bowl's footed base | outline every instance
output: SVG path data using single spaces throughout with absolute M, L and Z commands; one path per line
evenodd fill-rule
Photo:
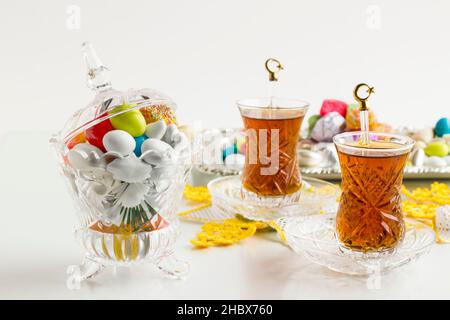
M 67 269 L 68 279 L 67 277 L 66 284 L 69 290 L 77 290 L 81 288 L 81 283 L 96 276 L 106 268 L 115 265 L 106 265 L 86 255 L 85 257 L 80 265 L 70 265 Z M 177 259 L 172 253 L 171 255 L 155 260 L 148 261 L 148 263 L 156 265 L 157 268 L 163 272 L 169 277 L 173 279 L 183 279 L 189 271 L 189 266 L 187 262 Z

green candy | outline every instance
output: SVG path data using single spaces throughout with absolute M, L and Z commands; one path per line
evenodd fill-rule
M 427 145 L 424 150 L 427 156 L 434 156 L 443 157 L 448 155 L 450 151 L 450 150 L 449 146 L 444 142 L 436 141 Z
M 118 115 L 111 118 L 110 121 L 113 127 L 118 130 L 122 130 L 127 132 L 134 137 L 138 137 L 144 134 L 146 127 L 146 122 L 144 117 L 138 109 L 134 109 L 127 112 Z M 129 104 L 125 104 L 118 106 L 114 107 L 112 111 L 109 112 L 109 114 L 114 114 L 124 110 L 132 108 L 133 106 Z
M 315 115 L 310 116 L 308 120 L 308 132 L 311 132 L 317 122 L 321 117 L 319 114 L 315 114 Z

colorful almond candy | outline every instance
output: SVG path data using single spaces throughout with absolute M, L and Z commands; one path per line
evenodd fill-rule
M 146 126 L 145 135 L 149 138 L 162 139 L 166 132 L 167 126 L 164 120 L 160 120 L 152 123 L 150 123 Z
M 416 166 L 421 167 L 424 165 L 426 157 L 425 154 L 424 150 L 420 148 L 417 148 L 412 155 L 411 159 L 412 165 Z
M 144 142 L 148 137 L 145 135 L 141 135 L 143 136 L 136 137 L 134 138 L 135 140 L 136 145 L 134 151 L 135 155 L 139 157 L 141 156 L 142 152 L 141 147 Z
M 308 118 L 308 132 L 310 135 L 314 127 L 317 122 L 321 117 L 321 115 L 317 114 L 313 115 Z
M 107 119 L 91 127 L 86 130 L 86 139 L 90 144 L 95 146 L 97 147 L 104 152 L 106 152 L 106 150 L 103 144 L 103 136 L 110 131 L 114 130 L 114 129 L 109 119 Z M 108 114 L 105 113 L 100 116 L 96 119 L 102 118 Z
M 142 143 L 141 150 L 143 155 L 142 157 L 143 161 L 149 164 L 157 166 L 165 165 L 172 162 L 174 160 L 175 154 L 174 149 L 167 143 L 158 139 L 148 138 Z
M 136 147 L 136 143 L 134 139 L 128 132 L 121 130 L 114 130 L 109 132 L 104 136 L 103 140 L 103 144 L 105 148 L 108 152 L 112 152 L 117 153 L 123 156 L 127 156 L 131 154 Z
M 87 132 L 83 131 L 81 132 L 67 142 L 66 146 L 67 146 L 69 150 L 71 149 L 78 144 L 86 142 L 86 133 Z
M 444 167 L 447 165 L 445 159 L 442 157 L 436 156 L 432 156 L 425 159 L 425 165 L 431 167 Z
M 450 118 L 442 118 L 436 123 L 434 131 L 437 137 L 442 137 L 447 134 L 450 134 Z
M 424 150 L 427 156 L 431 157 L 434 156 L 440 157 L 444 157 L 448 155 L 450 150 L 449 146 L 444 142 L 442 141 L 435 141 L 430 143 L 426 146 Z
M 146 127 L 146 121 L 144 117 L 141 112 L 137 109 L 132 109 L 133 106 L 129 104 L 125 104 L 118 106 L 114 107 L 108 114 L 113 114 L 120 113 L 110 119 L 110 120 L 113 127 L 118 130 L 122 130 L 127 132 L 134 137 L 138 137 L 144 134 Z M 122 112 L 128 109 L 132 110 L 125 112 Z
M 341 116 L 345 117 L 348 105 L 347 103 L 339 100 L 333 99 L 327 99 L 323 101 L 320 111 L 320 116 L 324 116 L 332 112 L 336 112 L 340 114 Z
M 105 160 L 103 156 L 103 152 L 98 148 L 88 143 L 79 143 L 72 149 L 67 153 L 67 160 L 74 169 L 78 169 L 101 168 L 106 166 Z
M 447 166 L 450 166 L 450 156 L 446 156 L 445 158 L 444 156 L 444 160 L 446 161 Z
M 238 152 L 237 145 L 235 144 L 231 144 L 223 149 L 223 153 L 222 157 L 223 161 L 230 155 L 237 154 Z
M 345 128 L 345 119 L 337 112 L 331 112 L 325 116 L 320 118 L 315 125 L 311 133 L 311 138 L 319 142 L 330 142 L 335 135 L 342 132 Z
M 230 154 L 224 159 L 224 163 L 228 168 L 236 170 L 242 170 L 243 166 L 244 168 L 245 160 L 245 156 L 242 154 Z

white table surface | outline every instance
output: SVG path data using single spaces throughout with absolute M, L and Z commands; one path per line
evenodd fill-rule
M 55 161 L 48 144 L 49 133 L 41 132 L 9 133 L 0 138 L 0 197 L 1 201 L 0 218 L 0 298 L 5 299 L 207 299 L 265 299 L 356 298 L 360 299 L 433 298 L 450 298 L 450 245 L 435 245 L 430 253 L 416 262 L 392 272 L 382 277 L 380 289 L 368 289 L 365 278 L 342 275 L 313 264 L 292 252 L 289 248 L 280 243 L 275 234 L 253 237 L 231 247 L 196 250 L 188 243 L 200 229 L 200 224 L 182 223 L 182 234 L 176 246 L 178 257 L 189 262 L 191 269 L 186 280 L 174 280 L 165 278 L 160 272 L 150 265 L 128 268 L 119 268 L 115 274 L 110 268 L 93 280 L 84 283 L 79 291 L 68 290 L 65 284 L 67 265 L 80 263 L 82 252 L 72 235 L 72 227 L 75 222 L 75 215 L 70 197 L 56 168 Z

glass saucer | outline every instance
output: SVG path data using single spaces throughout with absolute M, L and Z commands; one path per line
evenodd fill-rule
M 338 204 L 338 199 L 340 192 L 340 188 L 336 185 L 317 179 L 307 177 L 303 177 L 301 192 L 299 201 L 291 204 L 279 207 L 273 207 L 265 206 L 265 203 L 256 198 L 252 199 L 243 199 L 241 193 L 241 181 L 240 176 L 236 175 L 214 179 L 208 183 L 208 189 L 211 194 L 212 204 L 212 210 L 220 217 L 228 216 L 234 217 L 237 213 L 248 219 L 258 221 L 273 221 L 282 217 L 308 215 L 322 213 L 336 212 Z
M 392 251 L 383 253 L 367 253 L 348 251 L 342 251 L 335 233 L 335 213 L 328 214 L 298 217 L 281 218 L 277 222 L 283 231 L 287 242 L 292 249 L 297 253 L 302 254 L 311 261 L 318 264 L 326 267 L 337 272 L 354 275 L 370 275 L 376 273 L 383 273 L 406 264 L 418 258 L 422 255 L 429 252 L 430 248 L 435 242 L 435 233 L 431 228 L 424 224 L 415 220 L 406 219 L 406 228 L 405 237 L 402 243 Z

